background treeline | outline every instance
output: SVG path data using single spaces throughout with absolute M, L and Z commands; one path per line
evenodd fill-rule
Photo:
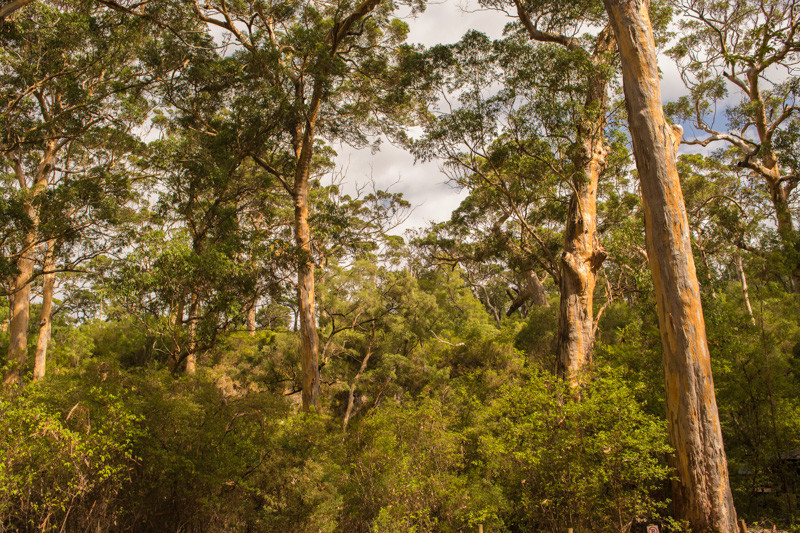
M 800 465 L 800 239 L 796 229 L 800 159 L 799 2 L 788 0 L 641 2 L 652 44 L 676 62 L 688 95 L 664 107 L 670 120 L 694 132 L 664 123 L 666 159 L 647 162 L 626 49 L 617 2 L 485 0 L 480 5 L 510 17 L 502 40 L 469 31 L 458 43 L 426 48 L 404 42 L 422 3 L 243 0 L 14 1 L 0 8 L 0 281 L 0 349 L 4 383 L 0 398 L 0 531 L 180 531 L 371 532 L 542 531 L 634 531 L 651 522 L 673 531 L 725 531 L 737 520 L 797 530 Z M 420 160 L 437 160 L 466 197 L 449 219 L 398 237 L 394 231 L 410 215 L 408 201 L 336 169 L 334 146 L 366 147 L 382 138 L 404 146 Z M 674 227 L 658 223 L 649 169 L 672 163 L 680 141 L 688 147 L 678 159 Z M 692 495 L 698 474 L 716 468 L 720 499 L 703 503 Z M 686 262 L 673 294 L 659 275 Z M 691 245 L 691 254 L 667 256 L 661 241 Z M 724 498 L 729 483 L 736 511 Z

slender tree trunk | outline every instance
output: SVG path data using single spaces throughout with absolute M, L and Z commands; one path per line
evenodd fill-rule
M 9 328 L 9 337 L 8 360 L 9 367 L 4 382 L 6 386 L 19 385 L 21 378 L 21 373 L 27 362 L 28 351 L 27 347 L 30 310 L 30 286 L 35 261 L 29 256 L 33 253 L 32 236 L 27 236 L 25 246 L 26 250 L 20 257 L 17 264 L 19 271 L 13 278 L 11 288 L 14 293 L 11 302 L 11 308 Z
M 752 324 L 756 326 L 756 324 L 749 296 L 748 285 L 743 265 L 743 261 L 741 254 L 737 253 L 735 257 L 735 264 L 737 272 L 741 285 L 745 308 L 748 316 Z
M 348 403 L 343 421 L 343 430 L 346 431 L 350 420 L 353 415 L 354 403 L 354 395 L 356 386 L 359 380 L 365 371 L 372 353 L 371 341 L 357 373 L 354 377 L 349 389 L 348 399 Z
M 169 317 L 169 321 L 170 325 L 180 327 L 183 322 L 183 318 L 185 306 L 183 294 L 180 300 L 174 305 L 172 309 Z
M 322 82 L 318 79 L 315 85 L 302 137 L 302 141 L 297 152 L 294 186 L 295 218 L 295 239 L 298 252 L 297 266 L 298 274 L 297 286 L 301 343 L 302 389 L 302 405 L 304 411 L 308 411 L 313 407 L 318 413 L 321 409 L 320 399 L 319 342 L 316 321 L 314 264 L 311 243 L 311 233 L 308 221 L 309 215 L 308 197 L 309 187 L 309 179 L 315 132 L 316 117 L 320 106 L 322 94 Z
M 4 381 L 6 386 L 19 384 L 22 370 L 27 362 L 27 347 L 30 312 L 30 286 L 33 277 L 35 245 L 38 233 L 39 219 L 34 200 L 48 186 L 48 180 L 58 148 L 56 141 L 52 138 L 48 143 L 29 188 L 28 178 L 23 169 L 22 163 L 18 158 L 14 161 L 15 175 L 22 191 L 26 194 L 24 205 L 25 211 L 30 221 L 30 226 L 22 240 L 17 266 L 19 271 L 13 278 L 11 285 L 13 296 L 10 314 L 8 360 L 9 368 Z
M 44 268 L 45 272 L 43 280 L 42 306 L 40 311 L 39 332 L 36 349 L 33 376 L 33 380 L 36 381 L 43 379 L 46 373 L 46 360 L 48 347 L 51 336 L 51 326 L 53 298 L 56 276 L 54 271 L 55 265 L 55 256 L 54 243 L 48 240 Z
M 601 140 L 586 140 L 584 148 L 585 171 L 572 183 L 575 189 L 570 201 L 565 233 L 564 249 L 562 256 L 560 293 L 560 308 L 557 353 L 557 372 L 559 376 L 570 381 L 574 385 L 578 384 L 584 371 L 591 362 L 594 339 L 593 295 L 598 271 L 607 254 L 598 242 L 597 233 L 596 197 L 599 177 L 604 168 L 606 151 Z
M 777 223 L 777 229 L 785 248 L 785 253 L 791 257 L 790 263 L 792 270 L 790 274 L 791 287 L 794 292 L 800 292 L 800 252 L 799 248 L 800 244 L 797 240 L 797 236 L 791 214 L 789 203 L 789 195 L 783 185 L 775 154 L 770 152 L 770 157 L 765 158 L 773 166 L 769 167 L 771 174 L 766 177 L 771 199 L 775 212 Z
M 622 62 L 624 90 L 635 157 L 644 201 L 647 245 L 657 302 L 665 370 L 667 415 L 670 441 L 674 448 L 678 479 L 673 485 L 673 500 L 677 516 L 687 520 L 696 533 L 712 532 L 733 533 L 737 531 L 737 520 L 729 484 L 726 458 L 723 446 L 697 278 L 693 259 L 687 218 L 675 162 L 681 131 L 666 122 L 662 106 L 655 45 L 648 12 L 649 2 L 641 0 L 604 0 L 617 40 Z
M 197 328 L 199 301 L 198 293 L 192 292 L 190 296 L 190 301 L 188 319 L 187 342 L 187 354 L 185 372 L 188 375 L 195 375 L 196 371 L 197 351 Z
M 256 300 L 254 299 L 247 311 L 246 324 L 247 330 L 250 336 L 255 336 L 256 330 Z

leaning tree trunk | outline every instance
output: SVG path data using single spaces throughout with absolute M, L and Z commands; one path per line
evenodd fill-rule
M 46 372 L 46 360 L 48 347 L 51 336 L 52 312 L 53 296 L 56 278 L 54 270 L 55 266 L 55 258 L 54 243 L 50 240 L 47 245 L 44 268 L 45 272 L 43 279 L 43 283 L 42 304 L 40 312 L 39 333 L 35 355 L 33 375 L 33 380 L 36 381 L 43 379 Z
M 693 259 L 687 219 L 675 161 L 681 132 L 667 123 L 663 111 L 654 39 L 648 13 L 649 2 L 642 0 L 603 0 L 614 28 L 622 61 L 624 90 L 631 134 L 645 209 L 646 238 L 656 297 L 664 360 L 669 438 L 674 449 L 678 478 L 673 485 L 673 500 L 677 517 L 688 520 L 696 533 L 713 532 L 733 533 L 737 531 L 736 514 L 729 485 L 727 465 L 715 396 L 698 283 Z
M 505 316 L 510 316 L 530 300 L 535 306 L 547 307 L 549 305 L 544 287 L 535 270 L 532 267 L 524 273 L 525 283 L 510 305 Z M 495 313 L 497 322 L 499 328 L 500 324 L 499 316 Z

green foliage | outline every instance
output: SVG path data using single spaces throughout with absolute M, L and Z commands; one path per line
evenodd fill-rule
M 546 374 L 532 374 L 523 384 L 504 388 L 497 399 L 488 404 L 478 426 L 485 429 L 479 433 L 478 452 L 482 457 L 485 471 L 502 490 L 510 505 L 504 520 L 514 530 L 555 530 L 572 527 L 579 531 L 625 531 L 636 519 L 654 519 L 666 510 L 662 499 L 656 496 L 671 471 L 662 460 L 669 453 L 664 423 L 644 413 L 633 398 L 632 392 L 619 377 L 612 374 L 596 377 L 580 390 L 579 398 L 563 383 Z

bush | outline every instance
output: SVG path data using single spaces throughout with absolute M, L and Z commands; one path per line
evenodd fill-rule
M 479 425 L 484 428 L 479 437 L 478 450 L 484 461 L 487 475 L 501 488 L 505 498 L 514 504 L 502 519 L 512 531 L 560 531 L 572 527 L 576 532 L 627 531 L 637 518 L 653 518 L 663 510 L 656 496 L 668 478 L 669 470 L 664 460 L 669 451 L 664 424 L 641 411 L 628 387 L 613 375 L 600 376 L 589 382 L 580 392 L 580 402 L 565 384 L 550 375 L 536 373 L 522 386 L 507 387 L 486 407 Z

